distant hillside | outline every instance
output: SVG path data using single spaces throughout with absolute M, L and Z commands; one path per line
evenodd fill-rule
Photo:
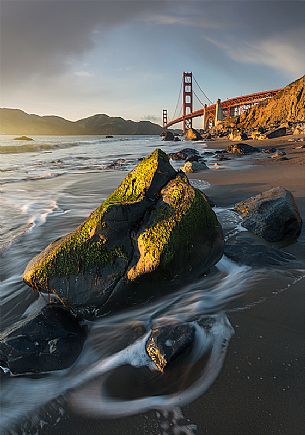
M 260 126 L 266 127 L 287 122 L 305 122 L 305 75 L 299 79 L 285 87 L 282 91 L 278 92 L 275 97 L 272 98 L 259 105 L 255 106 L 240 116 L 238 125 L 246 129 L 259 127 Z
M 39 116 L 34 114 L 30 114 L 18 109 L 14 109 L 0 108 L 0 134 L 33 135 L 78 135 L 93 134 L 112 135 L 116 134 L 137 135 L 152 135 L 161 133 L 162 129 L 159 125 L 146 121 L 135 122 L 118 117 L 110 117 L 105 114 L 99 114 L 73 122 L 57 116 Z

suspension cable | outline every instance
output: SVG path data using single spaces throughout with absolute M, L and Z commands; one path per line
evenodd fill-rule
M 202 106 L 204 106 L 204 103 L 200 100 L 198 96 L 193 89 L 193 93 L 194 95 Z
M 198 87 L 206 99 L 212 104 L 214 103 L 209 99 L 205 93 L 201 88 L 194 75 L 193 73 L 194 82 L 195 81 Z
M 182 88 L 182 79 L 181 82 L 179 94 L 176 106 L 172 120 L 176 119 L 175 118 L 179 103 L 181 98 Z

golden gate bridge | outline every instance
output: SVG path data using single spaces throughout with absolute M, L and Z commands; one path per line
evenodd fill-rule
M 226 118 L 231 117 L 238 116 L 246 110 L 255 105 L 275 96 L 281 89 L 264 91 L 242 96 L 232 98 L 222 101 L 219 98 L 216 103 L 212 103 L 200 86 L 192 72 L 183 72 L 179 95 L 173 118 L 169 121 L 167 109 L 163 109 L 162 116 L 164 130 L 182 121 L 184 134 L 190 128 L 192 128 L 192 120 L 198 117 L 202 117 L 202 126 L 204 130 L 211 127 Z M 199 90 L 207 102 L 203 103 L 195 90 L 193 84 L 196 84 Z M 195 97 L 201 106 L 200 110 L 194 110 L 194 103 Z M 176 116 L 176 113 L 180 102 L 180 111 L 179 116 Z

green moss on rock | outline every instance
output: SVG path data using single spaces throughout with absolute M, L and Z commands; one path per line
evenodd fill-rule
M 161 199 L 151 217 L 148 227 L 138 235 L 138 247 L 140 255 L 138 262 L 129 270 L 127 275 L 130 280 L 134 280 L 145 273 L 151 272 L 159 268 L 166 270 L 170 265 L 173 276 L 176 270 L 175 257 L 181 255 L 187 260 L 192 252 L 194 245 L 194 238 L 198 237 L 200 239 L 207 236 L 207 232 L 211 232 L 211 236 L 215 235 L 219 230 L 219 225 L 215 214 L 211 209 L 204 196 L 199 190 L 193 188 L 188 182 L 187 177 L 179 174 L 175 179 L 171 180 L 161 192 Z
M 111 208 L 121 205 L 135 204 L 143 199 L 145 195 L 154 194 L 150 190 L 155 177 L 159 177 L 163 165 L 165 169 L 174 171 L 169 163 L 168 156 L 159 148 L 139 163 L 125 178 L 114 192 L 73 232 L 48 246 L 45 250 L 31 261 L 24 272 L 23 279 L 36 290 L 48 289 L 48 283 L 51 277 L 63 277 L 80 273 L 110 264 L 119 257 L 127 261 L 129 257 L 121 245 L 111 249 L 107 249 L 107 238 L 104 233 L 107 229 L 107 223 L 103 220 L 106 214 L 110 212 Z

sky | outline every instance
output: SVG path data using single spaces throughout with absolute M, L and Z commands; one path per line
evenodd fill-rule
M 73 120 L 100 113 L 136 120 L 149 120 L 160 123 L 162 108 L 168 108 L 169 118 L 173 117 L 179 94 L 182 71 L 192 71 L 201 88 L 212 101 L 284 86 L 305 74 L 305 1 L 266 1 L 142 0 L 0 0 L 0 107 L 21 108 L 27 112 L 41 115 L 54 114 Z M 202 103 L 207 102 L 199 89 L 195 87 L 195 91 Z M 201 107 L 196 98 L 195 109 Z

